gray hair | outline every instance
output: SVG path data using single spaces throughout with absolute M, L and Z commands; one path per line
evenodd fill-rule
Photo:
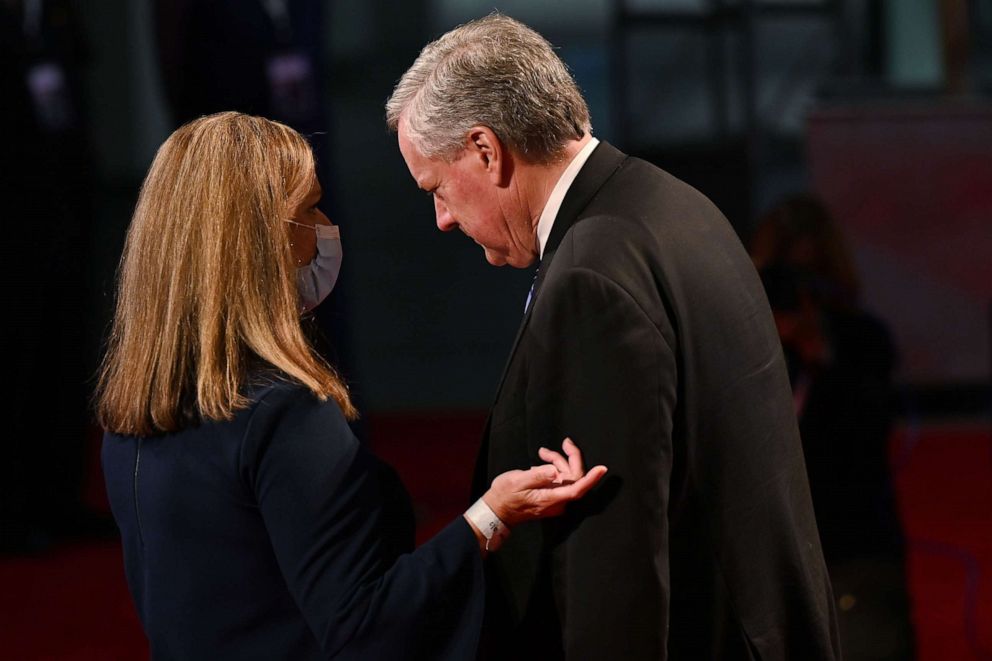
M 464 147 L 467 133 L 472 126 L 488 126 L 503 143 L 530 162 L 549 163 L 562 156 L 567 140 L 582 138 L 591 128 L 588 108 L 571 74 L 542 36 L 514 19 L 495 13 L 453 29 L 425 47 L 409 70 L 403 75 L 386 104 L 387 123 L 390 130 L 397 132 L 401 116 L 405 119 L 409 136 L 416 147 L 425 157 L 450 159 Z

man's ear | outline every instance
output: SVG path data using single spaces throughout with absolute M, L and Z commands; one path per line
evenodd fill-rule
M 491 182 L 498 186 L 505 186 L 508 181 L 511 167 L 509 150 L 489 127 L 483 126 L 476 126 L 469 129 L 466 146 L 468 151 L 477 161 L 480 167 L 484 168 Z

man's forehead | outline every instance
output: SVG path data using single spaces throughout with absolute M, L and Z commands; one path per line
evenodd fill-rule
M 404 156 L 408 161 L 413 156 L 422 156 L 410 136 L 409 125 L 404 115 L 399 122 L 397 132 L 399 147 Z
M 405 159 L 409 170 L 417 185 L 423 188 L 432 187 L 437 175 L 434 165 L 431 161 L 415 153 Z
M 401 122 L 398 134 L 399 147 L 410 172 L 419 186 L 426 187 L 436 175 L 436 171 L 439 161 L 428 158 L 421 154 L 405 132 L 403 123 Z

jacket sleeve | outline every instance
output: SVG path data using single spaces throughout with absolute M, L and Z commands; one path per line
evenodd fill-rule
M 473 531 L 461 517 L 415 551 L 397 557 L 384 531 L 387 521 L 382 465 L 356 441 L 334 401 L 320 402 L 303 390 L 275 390 L 260 402 L 245 438 L 242 475 L 252 488 L 286 584 L 328 659 L 412 658 L 461 659 L 474 657 L 481 625 L 483 589 L 481 558 Z
M 610 470 L 603 483 L 583 500 L 572 504 L 563 519 L 546 522 L 544 539 L 551 545 L 551 583 L 562 627 L 563 642 L 567 660 L 617 658 L 632 660 L 665 659 L 670 598 L 668 523 L 669 488 L 672 476 L 674 411 L 676 406 L 677 362 L 671 346 L 675 336 L 663 311 L 652 318 L 621 285 L 592 270 L 571 267 L 545 282 L 528 328 L 530 346 L 526 397 L 528 438 L 533 454 L 540 445 L 557 448 L 563 436 L 570 436 L 582 450 L 587 467 L 604 463 Z

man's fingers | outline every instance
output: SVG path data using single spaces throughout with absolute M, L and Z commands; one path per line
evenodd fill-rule
M 570 485 L 561 488 L 563 496 L 569 499 L 578 499 L 585 495 L 607 472 L 606 466 L 599 465 L 593 468 L 581 478 Z
M 559 470 L 552 464 L 545 464 L 537 466 L 532 466 L 529 471 L 523 472 L 523 477 L 525 482 L 522 486 L 529 489 L 547 488 L 549 483 L 553 483 L 559 476 Z
M 567 437 L 563 440 L 562 447 L 565 453 L 568 457 L 568 461 L 573 480 L 584 473 L 584 469 L 581 451 L 570 438 Z
M 558 472 L 567 475 L 570 473 L 570 466 L 568 461 L 560 454 L 543 447 L 539 449 L 538 454 L 541 459 L 554 465 Z

